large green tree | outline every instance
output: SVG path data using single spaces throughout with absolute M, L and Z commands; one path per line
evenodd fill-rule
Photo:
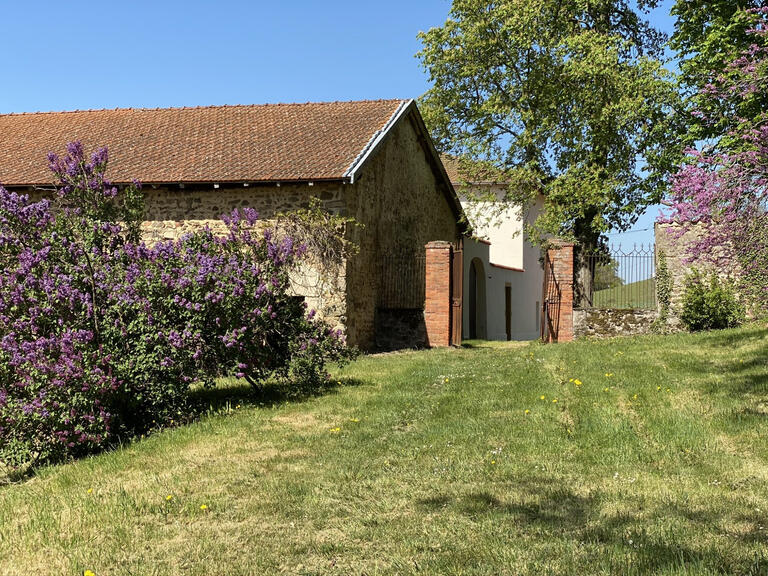
M 585 251 L 597 246 L 603 233 L 611 229 L 628 229 L 647 205 L 659 200 L 663 182 L 652 167 L 663 164 L 668 155 L 664 125 L 678 97 L 673 78 L 661 62 L 665 37 L 651 26 L 630 3 L 622 0 L 455 0 L 445 25 L 420 34 L 424 49 L 418 54 L 433 84 L 422 100 L 425 117 L 441 150 L 470 160 L 485 173 L 498 172 L 495 178 L 510 183 L 504 203 L 527 204 L 540 193 L 544 198 L 544 211 L 537 221 L 538 232 L 574 238 Z M 580 279 L 582 296 L 589 294 L 591 277 L 584 269 Z

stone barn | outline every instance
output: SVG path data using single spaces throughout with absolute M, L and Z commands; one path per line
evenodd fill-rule
M 418 259 L 429 241 L 446 241 L 458 246 L 462 237 L 461 205 L 412 99 L 372 101 L 157 109 L 121 109 L 0 115 L 0 181 L 6 188 L 38 195 L 52 191 L 46 156 L 49 151 L 63 153 L 66 143 L 79 139 L 88 151 L 107 145 L 111 156 L 107 175 L 116 185 L 137 179 L 143 184 L 146 206 L 144 229 L 148 239 L 171 239 L 202 226 L 221 227 L 221 216 L 239 207 L 253 207 L 264 218 L 309 205 L 310 197 L 317 197 L 328 211 L 354 218 L 361 226 L 351 228 L 350 237 L 359 247 L 359 252 L 344 264 L 341 296 L 323 312 L 346 330 L 349 342 L 368 350 L 385 340 L 389 346 L 425 344 L 423 310 L 423 278 L 418 275 L 398 280 L 399 266 L 382 266 L 395 254 Z M 388 308 L 412 307 L 408 331 L 394 322 L 383 322 Z M 391 300 L 392 284 L 406 294 Z M 410 302 L 407 307 L 397 303 L 404 299 Z

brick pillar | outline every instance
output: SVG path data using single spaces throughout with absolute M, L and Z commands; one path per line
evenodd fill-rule
M 427 338 L 427 346 L 432 347 L 446 347 L 450 345 L 451 301 L 450 297 L 451 273 L 451 243 L 442 241 L 436 241 L 426 244 L 426 271 L 425 304 L 424 314 Z
M 569 243 L 560 243 L 549 248 L 547 252 L 547 263 L 556 292 L 557 305 L 550 308 L 550 313 L 558 315 L 550 320 L 551 329 L 549 336 L 549 342 L 565 342 L 574 340 L 573 313 L 574 293 L 573 289 L 574 275 L 574 245 Z

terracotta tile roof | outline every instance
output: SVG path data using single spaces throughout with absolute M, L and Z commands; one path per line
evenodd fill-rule
M 52 180 L 46 156 L 49 151 L 62 153 L 67 142 L 81 140 L 88 151 L 107 145 L 110 152 L 108 175 L 114 182 L 128 182 L 135 178 L 145 183 L 242 182 L 340 179 L 405 101 L 399 100 L 373 101 L 154 109 L 122 109 L 0 115 L 0 182 L 6 186 L 50 184 Z
M 478 164 L 474 164 L 473 161 L 465 158 L 461 159 L 458 157 L 447 154 L 441 154 L 440 157 L 447 174 L 452 184 L 457 188 L 467 184 L 504 184 L 505 180 L 498 172 L 494 173 Z

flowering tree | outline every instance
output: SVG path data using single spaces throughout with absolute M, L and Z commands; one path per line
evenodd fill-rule
M 226 216 L 227 235 L 217 236 L 207 229 L 186 237 L 149 246 L 139 242 L 139 224 L 143 209 L 138 183 L 120 190 L 104 177 L 109 157 L 103 148 L 87 159 L 80 143 L 69 144 L 66 157 L 49 156 L 51 170 L 59 181 L 54 199 L 37 201 L 0 188 L 0 464 L 17 468 L 88 452 L 107 444 L 115 434 L 134 434 L 187 415 L 187 391 L 193 381 L 211 385 L 217 377 L 230 375 L 246 379 L 254 385 L 267 376 L 290 377 L 297 385 L 316 385 L 326 379 L 325 363 L 347 357 L 342 336 L 315 318 L 290 292 L 290 273 L 306 251 L 289 236 L 257 228 L 256 214 L 248 209 Z
M 699 231 L 686 247 L 689 259 L 728 267 L 736 275 L 743 292 L 755 307 L 765 309 L 768 298 L 768 133 L 768 114 L 763 109 L 749 117 L 740 116 L 733 111 L 748 109 L 750 101 L 764 99 L 768 93 L 768 48 L 764 47 L 768 26 L 768 7 L 749 11 L 755 22 L 749 32 L 762 41 L 752 45 L 702 89 L 700 101 L 706 103 L 693 112 L 698 118 L 714 126 L 722 123 L 721 114 L 733 114 L 729 121 L 732 126 L 726 136 L 715 143 L 705 142 L 701 149 L 687 150 L 688 161 L 673 178 L 668 203 L 672 210 L 662 221 L 679 224 L 683 234 L 696 226 Z

